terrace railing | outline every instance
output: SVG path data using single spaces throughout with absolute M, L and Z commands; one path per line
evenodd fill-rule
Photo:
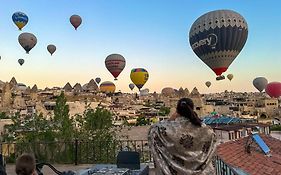
M 16 158 L 23 153 L 33 153 L 39 162 L 44 162 L 64 164 L 85 164 L 108 163 L 115 163 L 118 152 L 122 150 L 136 151 L 140 153 L 141 157 L 141 162 L 152 162 L 152 158 L 150 150 L 148 144 L 148 140 L 122 140 L 109 142 L 85 141 L 76 140 L 69 142 L 32 142 L 10 143 L 1 143 L 0 146 L 1 152 L 5 159 L 6 163 L 15 163 Z

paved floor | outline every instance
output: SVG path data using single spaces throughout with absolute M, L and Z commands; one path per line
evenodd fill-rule
M 91 167 L 94 165 L 76 165 L 78 166 L 72 165 L 64 165 L 58 164 L 60 165 L 54 165 L 54 167 L 55 167 L 60 171 L 65 171 L 69 170 L 76 171 L 82 169 L 89 168 L 87 167 Z M 7 175 L 16 175 L 15 170 L 15 166 L 11 164 L 8 164 L 6 167 L 6 169 Z M 49 168 L 45 166 L 44 168 L 43 166 L 43 171 L 42 171 L 44 175 L 58 175 L 56 174 Z M 155 175 L 154 171 L 152 170 L 154 169 L 150 169 L 150 173 L 148 174 L 153 175 Z

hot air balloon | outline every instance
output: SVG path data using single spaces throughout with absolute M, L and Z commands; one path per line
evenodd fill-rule
M 228 74 L 227 77 L 230 81 L 232 80 L 234 76 L 232 75 L 234 74 Z
M 73 26 L 75 29 L 76 31 L 77 29 L 81 24 L 82 22 L 82 18 L 78 15 L 72 15 L 70 18 L 70 22 Z
M 135 68 L 131 70 L 131 72 L 130 77 L 132 81 L 138 88 L 140 90 L 144 85 L 147 81 L 149 77 L 149 75 L 147 71 L 148 70 L 146 70 L 143 68 Z
M 28 17 L 25 13 L 21 12 L 16 12 L 12 15 L 12 19 L 15 24 L 18 28 L 20 31 L 28 22 Z
M 109 93 L 114 93 L 116 88 L 114 83 L 109 81 L 104 81 L 106 82 L 101 83 L 100 87 L 100 91 L 102 92 Z
M 281 82 L 270 82 L 272 83 L 268 83 L 265 89 L 266 93 L 271 97 L 274 98 L 279 98 L 281 95 Z
M 268 80 L 266 78 L 262 77 L 258 77 L 254 79 L 253 82 L 254 87 L 261 92 L 265 89 L 268 83 Z
M 100 83 L 101 79 L 102 78 L 97 77 L 96 79 L 95 77 L 95 81 L 98 85 Z
M 144 96 L 149 95 L 149 90 L 150 89 L 146 88 L 142 90 L 140 90 L 140 96 Z
M 117 80 L 117 78 L 124 68 L 126 64 L 125 58 L 121 55 L 119 54 L 112 54 L 108 56 L 107 56 L 105 60 L 105 65 L 109 72 L 114 76 L 115 80 Z
M 56 51 L 56 46 L 51 44 L 47 46 L 47 49 L 51 55 Z
M 204 84 L 209 88 L 211 86 L 211 82 L 209 81 L 208 81 Z
M 135 86 L 134 84 L 130 83 L 129 86 L 130 89 L 133 90 Z
M 24 59 L 18 59 L 18 63 L 22 66 L 24 63 Z
M 31 49 L 35 46 L 37 42 L 37 38 L 31 33 L 23 33 L 19 35 L 18 40 L 20 44 L 25 50 L 27 54 L 28 54 Z
M 207 13 L 198 18 L 193 24 L 190 30 L 189 35 L 189 41 L 192 49 L 199 58 L 216 73 L 217 76 L 221 76 L 222 73 L 226 71 L 242 49 L 246 42 L 248 34 L 248 27 L 245 19 L 241 15 L 236 12 L 229 10 L 215 10 Z

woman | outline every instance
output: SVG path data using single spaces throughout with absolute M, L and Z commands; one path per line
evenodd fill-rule
M 149 133 L 149 145 L 152 151 L 156 171 L 156 175 L 192 175 L 196 174 L 205 175 L 210 175 L 215 174 L 214 168 L 212 164 L 212 158 L 215 152 L 216 138 L 212 129 L 204 124 L 202 124 L 196 113 L 193 111 L 194 105 L 192 100 L 188 98 L 183 98 L 178 101 L 176 114 L 173 115 L 168 121 L 164 121 L 156 124 L 151 127 Z

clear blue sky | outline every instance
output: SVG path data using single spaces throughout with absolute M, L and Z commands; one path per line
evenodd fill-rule
M 137 67 L 144 67 L 149 71 L 150 77 L 144 88 L 148 88 L 152 91 L 158 91 L 167 86 L 176 88 L 183 87 L 191 89 L 195 86 L 202 92 L 219 92 L 225 89 L 239 91 L 255 91 L 251 81 L 257 76 L 265 76 L 270 81 L 281 81 L 281 59 L 280 55 L 281 49 L 281 15 L 280 10 L 281 2 L 273 0 L 167 0 L 52 0 L 0 0 L 0 54 L 3 58 L 0 62 L 0 80 L 9 81 L 14 75 L 17 80 L 31 86 L 36 83 L 40 88 L 56 86 L 62 86 L 68 82 L 73 85 L 77 82 L 83 84 L 98 76 L 104 81 L 113 81 L 113 78 L 104 66 L 104 60 L 110 53 L 119 53 L 126 58 L 127 64 L 116 83 L 117 90 L 129 91 L 128 85 L 130 81 L 130 69 Z M 232 82 L 226 81 L 215 82 L 215 75 L 193 52 L 189 44 L 188 37 L 189 30 L 193 22 L 202 14 L 216 9 L 230 9 L 238 12 L 246 19 L 249 27 L 249 35 L 245 47 L 227 71 L 235 76 Z M 20 32 L 12 22 L 11 15 L 17 11 L 21 11 L 29 15 L 29 23 L 24 27 L 23 32 L 30 32 L 36 35 L 38 42 L 28 56 L 20 46 L 17 39 Z M 79 14 L 83 20 L 82 24 L 76 32 L 69 22 L 69 17 L 74 14 Z M 57 52 L 51 57 L 46 49 L 48 44 L 56 44 Z M 16 62 L 20 58 L 25 59 L 25 63 L 22 67 Z M 212 86 L 208 89 L 203 85 L 207 81 L 212 81 Z

